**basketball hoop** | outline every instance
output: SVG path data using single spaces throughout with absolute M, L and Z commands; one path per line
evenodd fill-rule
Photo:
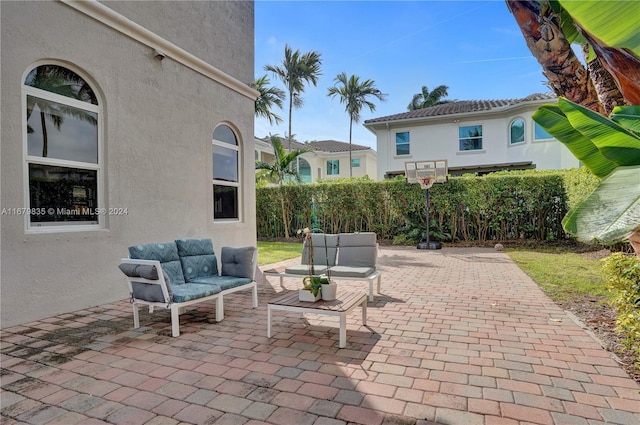
M 441 243 L 436 241 L 431 241 L 429 234 L 429 190 L 434 183 L 446 183 L 448 179 L 448 167 L 447 160 L 426 160 L 424 161 L 409 161 L 405 162 L 405 176 L 407 183 L 412 184 L 418 183 L 425 192 L 426 217 L 426 240 L 418 244 L 417 249 L 441 249 Z
M 420 185 L 422 189 L 429 189 L 435 183 L 436 179 L 435 177 L 431 176 L 426 176 L 424 177 L 420 177 L 416 178 L 416 180 Z

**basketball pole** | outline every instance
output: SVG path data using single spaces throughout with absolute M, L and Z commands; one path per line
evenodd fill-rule
M 432 250 L 441 249 L 441 243 L 437 241 L 431 242 L 430 239 L 430 225 L 429 220 L 430 204 L 429 187 L 425 188 L 426 222 L 426 242 L 421 242 L 417 245 L 417 249 L 430 249 Z

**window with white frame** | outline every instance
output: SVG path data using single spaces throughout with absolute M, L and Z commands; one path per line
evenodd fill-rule
M 534 128 L 534 140 L 537 141 L 543 141 L 541 140 L 547 141 L 553 139 L 553 136 L 551 135 L 543 128 L 537 123 L 535 123 Z
M 25 145 L 25 180 L 28 185 L 25 189 L 26 195 L 26 225 L 28 230 L 55 230 L 59 231 L 96 228 L 103 226 L 102 202 L 101 107 L 94 91 L 85 78 L 69 68 L 54 64 L 43 64 L 32 69 L 24 79 L 23 90 L 25 111 L 23 124 Z
M 525 142 L 525 123 L 523 119 L 517 118 L 511 122 L 509 129 L 510 144 L 517 144 Z
M 397 132 L 396 135 L 396 155 L 410 155 L 410 132 Z
M 212 144 L 213 178 L 213 210 L 214 220 L 239 220 L 239 192 L 240 188 L 239 175 L 239 161 L 240 151 L 237 138 L 234 132 L 229 126 L 223 124 L 216 127 L 213 133 Z
M 333 160 L 327 160 L 327 175 L 339 175 L 340 172 L 339 167 L 339 160 L 335 159 Z
M 482 150 L 483 146 L 482 139 L 482 125 L 473 125 L 471 126 L 463 126 L 459 127 L 459 150 L 463 151 Z
M 352 158 L 351 164 L 352 168 L 356 168 L 360 167 L 361 161 L 360 163 L 360 158 Z

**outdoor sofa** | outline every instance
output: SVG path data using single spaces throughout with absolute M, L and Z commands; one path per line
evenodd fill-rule
M 123 258 L 119 266 L 126 276 L 130 292 L 135 329 L 140 326 L 138 308 L 144 305 L 149 306 L 149 311 L 153 313 L 154 307 L 171 309 L 172 337 L 179 337 L 179 316 L 187 306 L 212 300 L 216 300 L 216 322 L 224 319 L 224 296 L 242 290 L 252 290 L 253 309 L 258 305 L 256 283 L 254 279 L 257 262 L 257 247 L 222 247 L 220 260 L 221 264 L 220 273 L 218 267 L 218 259 L 214 251 L 211 239 L 180 239 L 172 242 L 156 243 L 128 247 L 129 258 Z
M 378 248 L 377 237 L 374 232 L 364 232 L 360 233 L 342 233 L 336 234 L 312 233 L 310 244 L 306 238 L 303 244 L 301 263 L 288 267 L 284 271 L 272 270 L 263 271 L 263 290 L 265 285 L 264 279 L 268 276 L 279 276 L 281 288 L 285 277 L 295 277 L 302 278 L 310 273 L 310 265 L 313 261 L 313 275 L 330 275 L 331 280 L 367 281 L 369 285 L 369 300 L 374 301 L 374 281 L 377 282 L 377 293 L 380 293 L 381 277 L 381 271 L 377 269 L 377 262 Z

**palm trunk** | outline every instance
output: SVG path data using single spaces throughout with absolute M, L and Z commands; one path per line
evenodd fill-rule
M 610 115 L 615 106 L 627 105 L 625 99 L 617 86 L 613 77 L 602 65 L 600 61 L 597 57 L 588 62 L 589 44 L 584 44 L 582 47 L 582 52 L 587 65 L 587 69 L 590 77 L 594 85 L 598 97 L 606 115 Z
M 544 17 L 541 1 L 515 0 L 505 0 L 520 28 L 529 49 L 542 67 L 549 84 L 557 96 L 563 96 L 596 112 L 603 113 L 604 111 L 600 103 L 595 89 L 585 69 L 579 61 L 565 37 L 560 27 L 560 16 L 554 13 L 550 7 L 545 8 Z
M 287 217 L 285 208 L 284 195 L 283 189 L 281 186 L 281 197 L 280 197 L 283 222 L 284 225 L 285 239 L 289 239 L 289 225 Z
M 48 155 L 48 137 L 46 124 L 45 113 L 41 110 L 40 115 L 41 123 L 43 139 L 43 144 L 42 157 L 47 157 Z
M 640 104 L 640 59 L 626 49 L 609 47 L 576 24 L 578 30 L 592 47 L 604 68 L 611 74 L 625 99 L 629 104 L 636 105 Z
M 352 128 L 353 118 L 350 117 L 350 122 L 349 141 L 349 161 L 350 177 L 352 177 Z
M 291 143 L 292 133 L 291 135 L 292 129 L 292 118 L 293 98 L 293 94 L 291 91 L 289 94 L 289 101 L 290 99 L 289 106 L 289 115 L 288 136 L 287 134 L 288 142 L 288 146 L 289 152 L 291 149 Z

